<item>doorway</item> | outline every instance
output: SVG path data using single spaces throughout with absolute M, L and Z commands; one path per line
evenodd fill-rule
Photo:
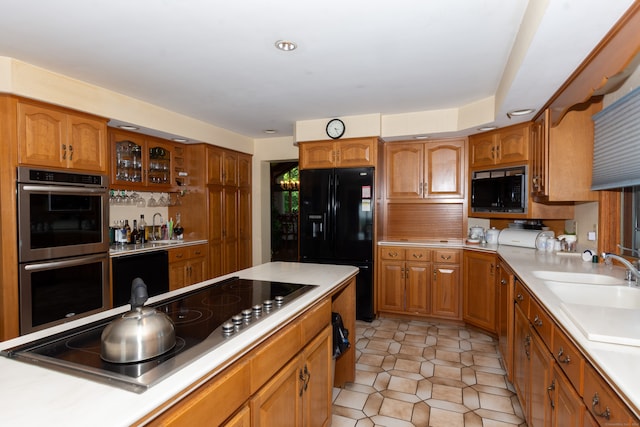
M 299 181 L 298 162 L 282 162 L 278 163 L 272 163 L 270 168 L 271 194 L 271 261 L 298 261 L 298 225 Z

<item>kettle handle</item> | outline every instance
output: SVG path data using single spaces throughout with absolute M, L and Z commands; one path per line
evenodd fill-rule
M 135 309 L 144 305 L 144 304 L 148 299 L 148 294 L 147 287 L 143 280 L 139 277 L 132 280 L 131 297 L 130 303 L 133 310 Z

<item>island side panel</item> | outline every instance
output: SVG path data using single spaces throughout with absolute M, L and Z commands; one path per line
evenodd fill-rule
M 356 287 L 356 280 L 354 276 L 332 294 L 332 311 L 340 314 L 342 318 L 344 326 L 349 332 L 349 339 L 351 346 L 339 357 L 335 361 L 334 387 L 343 387 L 345 383 L 351 382 L 355 381 L 355 350 L 356 345 L 355 341 L 356 333 L 355 315 L 356 295 L 355 291 Z

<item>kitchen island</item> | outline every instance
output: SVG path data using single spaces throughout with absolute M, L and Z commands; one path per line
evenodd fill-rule
M 258 356 L 271 350 L 267 345 L 275 337 L 304 337 L 307 330 L 303 322 L 308 317 L 316 319 L 322 313 L 322 318 L 316 321 L 327 335 L 331 323 L 330 310 L 340 311 L 347 326 L 353 328 L 355 303 L 355 267 L 278 262 L 261 265 L 154 297 L 149 300 L 150 304 L 235 276 L 239 278 L 316 285 L 312 289 L 262 320 L 241 336 L 222 344 L 140 394 L 72 375 L 6 358 L 0 357 L 0 425 L 120 426 L 152 423 L 157 416 L 164 416 L 190 397 L 191 392 L 197 392 L 217 378 L 219 374 L 237 366 L 250 365 Z M 128 305 L 0 343 L 0 349 L 10 348 L 24 343 L 129 311 Z M 353 352 L 338 360 L 341 365 L 353 365 L 336 367 L 336 381 L 354 380 L 355 370 Z M 227 409 L 231 414 L 237 408 L 222 408 L 210 405 L 217 413 Z M 284 364 L 288 360 L 279 360 L 275 362 Z M 286 334 L 294 329 L 296 334 Z M 309 342 L 315 337 L 309 336 Z M 253 381 L 250 387 L 253 393 Z

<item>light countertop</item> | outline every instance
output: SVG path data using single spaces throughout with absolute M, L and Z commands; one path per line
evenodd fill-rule
M 585 353 L 594 366 L 611 386 L 618 391 L 631 409 L 640 417 L 640 347 L 636 346 L 606 343 L 588 340 L 583 332 L 561 308 L 561 301 L 542 280 L 535 276 L 532 272 L 539 270 L 575 273 L 602 274 L 615 277 L 624 280 L 624 268 L 608 266 L 602 263 L 584 262 L 581 257 L 561 255 L 529 249 L 506 246 L 500 246 L 497 252 L 509 265 L 520 279 L 532 292 L 564 330 Z M 591 320 L 605 324 L 617 321 L 610 317 L 610 313 L 593 309 Z M 640 324 L 632 326 L 640 330 Z M 631 289 L 640 293 L 640 288 Z
M 238 339 L 232 339 L 199 358 L 172 375 L 140 394 L 0 356 L 0 425 L 26 426 L 31 425 L 65 426 L 127 426 L 137 421 L 179 392 L 200 380 L 204 374 L 218 372 L 278 330 L 281 325 L 289 321 L 321 299 L 329 295 L 338 285 L 356 274 L 358 270 L 354 267 L 300 263 L 273 262 L 265 264 L 207 281 L 148 299 L 151 303 L 235 276 L 242 278 L 317 285 L 317 287 L 299 297 L 295 302 L 285 306 L 255 325 Z M 46 336 L 130 310 L 127 305 L 0 343 L 0 349 L 10 348 Z
M 127 245 L 112 245 L 109 250 L 110 258 L 148 252 L 163 250 L 201 244 L 206 244 L 208 240 L 172 240 L 170 241 L 149 241 L 143 244 Z

